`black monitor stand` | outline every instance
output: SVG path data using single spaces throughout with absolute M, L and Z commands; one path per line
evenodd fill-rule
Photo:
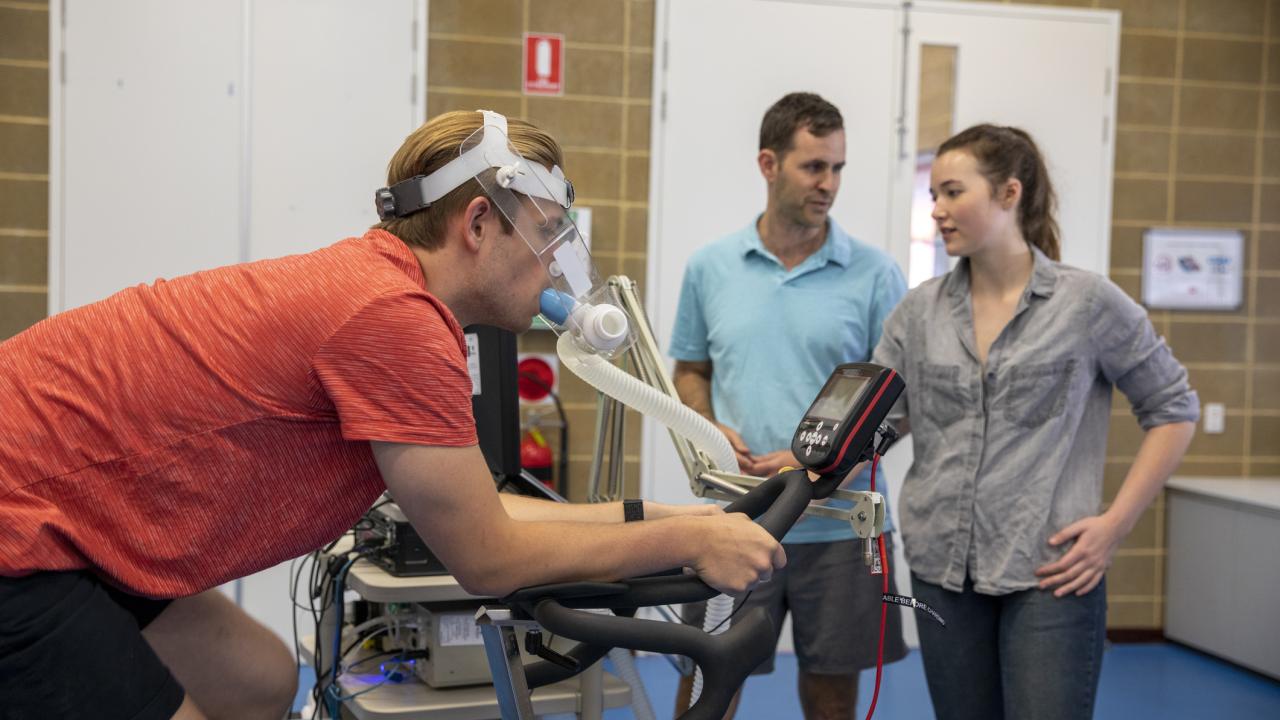
M 520 455 L 520 429 L 516 339 L 515 334 L 492 326 L 472 325 L 464 329 L 468 351 L 468 362 L 473 384 L 473 411 L 480 448 L 500 490 L 563 501 L 562 497 L 522 471 Z

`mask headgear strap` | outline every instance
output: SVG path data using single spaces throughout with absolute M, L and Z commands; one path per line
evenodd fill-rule
M 496 181 L 500 187 L 555 202 L 568 210 L 574 199 L 573 186 L 557 165 L 549 171 L 539 164 L 526 162 L 509 146 L 507 119 L 501 114 L 486 110 L 479 110 L 483 117 L 481 141 L 429 175 L 419 175 L 380 189 L 375 194 L 375 205 L 381 220 L 403 217 L 426 208 L 453 190 L 491 168 L 497 168 Z

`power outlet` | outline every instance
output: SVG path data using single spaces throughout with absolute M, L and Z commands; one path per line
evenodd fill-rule
M 1208 403 L 1204 405 L 1203 424 L 1204 432 L 1208 434 L 1220 434 L 1224 432 L 1225 426 L 1225 406 L 1221 403 Z

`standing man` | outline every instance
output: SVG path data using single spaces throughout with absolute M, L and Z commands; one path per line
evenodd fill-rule
M 0 345 L 0 713 L 3 718 L 272 719 L 286 715 L 298 680 L 293 654 L 271 633 L 212 588 L 320 547 L 348 529 L 384 490 L 389 490 L 417 531 L 467 591 L 497 597 L 526 585 L 641 575 L 684 565 L 721 591 L 746 591 L 785 562 L 780 545 L 744 515 L 645 503 L 645 522 L 624 523 L 622 504 L 563 505 L 498 494 L 477 443 L 462 326 L 487 323 L 517 332 L 527 329 L 551 280 L 547 257 L 563 263 L 586 254 L 556 252 L 578 236 L 566 213 L 573 199 L 556 140 L 531 125 L 487 112 L 454 112 L 436 117 L 410 135 L 390 163 L 388 185 L 376 195 L 382 222 L 364 234 L 311 253 L 221 268 L 124 290 L 104 300 L 48 318 Z
M 682 401 L 717 424 L 731 441 L 743 473 L 768 477 L 783 467 L 801 465 L 788 449 L 796 426 L 836 364 L 868 360 L 880 336 L 883 321 L 907 290 L 902 274 L 889 255 L 849 237 L 829 216 L 846 160 L 844 123 L 837 108 L 813 93 L 791 93 L 776 102 L 763 117 L 757 162 L 768 189 L 766 210 L 745 227 L 695 252 L 686 269 L 670 351 L 676 361 L 674 382 Z M 799 666 L 799 696 L 807 720 L 854 717 L 859 670 L 875 666 L 882 580 L 870 574 L 848 522 L 807 516 L 783 539 L 789 566 L 739 602 L 767 608 L 779 629 L 786 614 L 791 611 Z M 891 607 L 885 639 L 885 659 L 892 662 L 905 656 L 899 613 Z M 869 489 L 869 470 L 865 468 L 846 484 L 851 489 Z M 677 704 L 689 702 L 687 681 Z M 772 672 L 771 659 L 755 672 Z

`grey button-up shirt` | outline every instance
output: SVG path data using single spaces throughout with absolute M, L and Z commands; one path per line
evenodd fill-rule
M 1069 523 L 1099 513 L 1113 384 L 1127 396 L 1142 428 L 1198 419 L 1200 404 L 1184 370 L 1152 326 L 1145 311 L 1105 277 L 1054 262 L 1035 249 L 1033 273 L 1012 319 L 992 344 L 985 368 L 976 354 L 968 262 L 962 259 L 954 271 L 912 289 L 888 319 L 872 361 L 899 370 L 908 388 L 894 413 L 909 416 L 915 459 L 906 476 L 899 506 L 908 564 L 921 579 L 960 592 L 967 573 L 979 593 L 1002 594 L 1037 586 L 1034 569 L 1061 556 L 1070 545 L 1051 548 L 1046 539 Z

